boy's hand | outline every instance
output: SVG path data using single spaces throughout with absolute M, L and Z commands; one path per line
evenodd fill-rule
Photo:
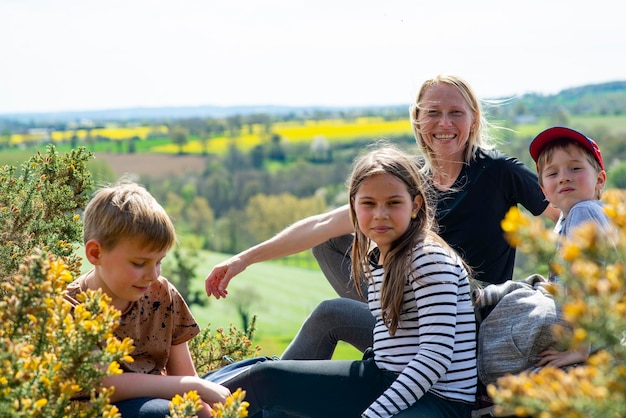
M 231 395 L 230 390 L 226 387 L 216 383 L 208 381 L 202 378 L 198 378 L 199 382 L 198 394 L 205 403 L 212 405 L 218 403 L 224 404 L 227 397 Z
M 552 350 L 546 350 L 538 354 L 541 358 L 536 364 L 537 367 L 549 366 L 554 367 L 562 367 L 574 364 L 585 362 L 589 355 L 589 347 L 580 347 L 582 348 L 564 351 Z

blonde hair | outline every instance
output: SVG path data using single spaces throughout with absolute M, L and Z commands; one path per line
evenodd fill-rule
M 402 151 L 389 144 L 382 144 L 382 146 L 363 155 L 356 160 L 348 185 L 350 206 L 350 214 L 355 234 L 352 247 L 352 270 L 358 294 L 363 297 L 360 283 L 361 277 L 371 281 L 371 270 L 368 262 L 368 258 L 372 242 L 360 229 L 356 215 L 354 203 L 355 196 L 363 182 L 374 175 L 386 173 L 392 175 L 405 184 L 412 201 L 417 196 L 422 196 L 423 202 L 414 218 L 412 218 L 407 229 L 392 245 L 385 257 L 383 266 L 385 274 L 381 291 L 381 304 L 384 321 L 393 336 L 397 329 L 402 307 L 404 288 L 411 266 L 411 252 L 418 243 L 428 238 L 451 250 L 448 244 L 435 233 L 434 207 L 431 202 L 429 183 L 419 169 L 415 161 Z
M 106 249 L 112 249 L 122 240 L 135 238 L 139 239 L 142 246 L 147 249 L 157 251 L 168 250 L 176 243 L 176 235 L 173 223 L 163 208 L 156 200 L 144 187 L 132 182 L 121 181 L 115 185 L 99 189 L 88 204 L 83 214 L 84 224 L 83 241 L 96 240 Z
M 422 100 L 427 90 L 431 87 L 438 84 L 446 84 L 455 87 L 463 97 L 473 113 L 474 127 L 470 133 L 465 152 L 464 160 L 467 164 L 473 159 L 477 150 L 480 149 L 486 150 L 495 148 L 495 140 L 490 133 L 490 128 L 495 127 L 487 121 L 483 111 L 481 101 L 467 82 L 461 78 L 455 75 L 447 75 L 441 74 L 427 80 L 422 84 L 416 98 L 415 103 L 411 105 L 409 110 L 412 127 L 417 144 L 425 158 L 425 163 L 422 170 L 431 173 L 435 156 L 433 151 L 426 143 L 423 137 L 419 124 L 419 115 L 421 110 L 424 109 Z

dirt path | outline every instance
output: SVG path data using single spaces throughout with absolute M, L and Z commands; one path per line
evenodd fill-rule
M 126 154 L 104 153 L 95 153 L 96 160 L 100 159 L 106 161 L 117 175 L 132 173 L 140 175 L 162 176 L 182 174 L 190 172 L 198 172 L 205 169 L 207 161 L 207 157 L 186 155 L 146 154 Z

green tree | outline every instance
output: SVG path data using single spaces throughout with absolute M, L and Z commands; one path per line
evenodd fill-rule
M 265 153 L 263 145 L 256 145 L 251 152 L 251 158 L 252 166 L 256 169 L 261 169 L 263 166 L 265 159 Z
M 183 214 L 185 203 L 184 199 L 178 194 L 172 191 L 168 191 L 166 197 L 164 206 L 169 216 L 176 222 L 180 222 L 183 218 Z
M 257 242 L 251 237 L 245 222 L 246 216 L 245 212 L 237 209 L 232 209 L 216 221 L 215 229 L 216 233 L 206 245 L 216 251 L 228 253 L 236 253 L 252 245 Z
M 173 143 L 179 147 L 179 154 L 184 154 L 184 147 L 188 142 L 188 131 L 184 127 L 180 125 L 176 125 L 170 132 L 170 137 Z
M 206 305 L 207 301 L 206 295 L 200 291 L 191 289 L 191 284 L 196 277 L 197 262 L 198 256 L 197 249 L 190 244 L 184 247 L 179 244 L 172 251 L 172 258 L 168 258 L 167 263 L 164 267 L 166 277 L 175 285 L 177 289 L 188 304 L 194 304 L 202 306 Z
M 607 177 L 607 184 L 609 187 L 621 189 L 626 189 L 626 162 L 621 162 L 615 166 L 611 167 L 610 173 Z
M 281 136 L 277 134 L 272 134 L 270 142 L 270 149 L 268 153 L 268 158 L 273 160 L 280 161 L 286 161 L 286 153 L 284 148 L 282 144 L 282 140 Z
M 199 196 L 195 196 L 185 210 L 185 218 L 191 232 L 197 235 L 205 237 L 209 236 L 213 228 L 215 217 L 207 199 Z
M 568 126 L 569 124 L 569 115 L 567 111 L 564 107 L 560 107 L 551 113 L 550 117 L 550 121 L 552 125 L 559 126 Z
M 246 209 L 247 228 L 253 237 L 259 242 L 266 240 L 296 221 L 310 215 L 323 212 L 327 208 L 324 199 L 316 196 L 312 197 L 299 199 L 291 194 L 283 194 L 275 196 L 269 196 L 260 194 L 251 198 Z

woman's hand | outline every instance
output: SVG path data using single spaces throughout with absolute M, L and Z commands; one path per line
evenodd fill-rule
M 239 256 L 234 256 L 229 259 L 215 266 L 205 280 L 205 285 L 207 296 L 213 295 L 216 299 L 227 297 L 228 292 L 226 289 L 231 279 L 235 276 L 243 271 L 247 267 Z

